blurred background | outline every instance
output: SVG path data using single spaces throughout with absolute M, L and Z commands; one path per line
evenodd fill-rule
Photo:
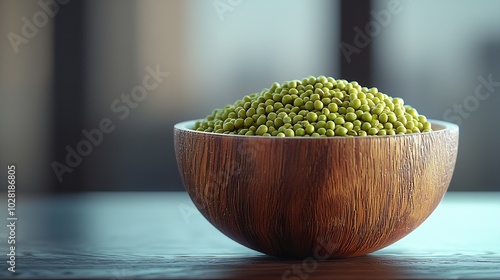
M 46 192 L 183 190 L 176 164 L 173 145 L 173 126 L 176 122 L 204 117 L 214 109 L 278 82 L 313 75 L 323 75 L 357 81 L 364 86 L 375 86 L 385 93 L 403 98 L 429 118 L 446 120 L 460 125 L 460 146 L 457 164 L 450 191 L 473 191 L 500 190 L 497 170 L 500 163 L 499 130 L 494 126 L 500 103 L 500 1 L 431 0 L 313 1 L 282 0 L 146 1 L 96 1 L 2 0 L 0 4 L 0 144 L 0 165 L 17 164 L 17 191 Z M 0 174 L 0 180 L 5 181 L 7 173 L 5 168 Z

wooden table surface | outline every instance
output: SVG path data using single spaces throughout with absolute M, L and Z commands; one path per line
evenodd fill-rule
M 427 221 L 404 239 L 384 249 L 363 257 L 323 261 L 278 259 L 250 250 L 228 239 L 209 224 L 194 207 L 185 193 L 87 193 L 70 195 L 48 196 L 17 194 L 16 261 L 16 274 L 7 271 L 7 226 L 0 226 L 2 264 L 0 274 L 1 279 L 242 279 L 478 279 L 500 279 L 500 193 L 449 193 Z M 0 204 L 0 217 L 7 225 L 7 200 L 5 195 Z

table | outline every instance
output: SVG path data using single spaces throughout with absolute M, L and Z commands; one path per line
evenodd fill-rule
M 7 270 L 6 258 L 8 232 L 5 225 L 0 229 L 2 265 L 0 278 L 7 279 L 198 279 L 417 279 L 500 279 L 500 193 L 449 193 L 428 220 L 408 236 L 391 246 L 366 256 L 317 262 L 283 259 L 267 256 L 241 246 L 223 235 L 210 225 L 193 206 L 185 192 L 147 192 L 129 193 L 117 192 L 113 193 L 83 193 L 67 195 L 49 195 L 17 194 L 16 259 L 16 275 Z M 5 195 L 0 204 L 0 219 L 7 223 L 7 200 Z

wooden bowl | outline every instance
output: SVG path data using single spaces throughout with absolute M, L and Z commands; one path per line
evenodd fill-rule
M 433 132 L 405 135 L 366 137 L 292 138 L 227 135 L 193 131 L 195 120 L 176 124 L 174 130 L 176 158 L 184 185 L 197 208 L 215 227 L 232 239 L 250 248 L 270 255 L 297 258 L 313 257 L 319 259 L 364 255 L 387 246 L 402 238 L 419 226 L 433 211 L 444 196 L 453 174 L 458 148 L 458 126 L 440 121 L 431 121 Z

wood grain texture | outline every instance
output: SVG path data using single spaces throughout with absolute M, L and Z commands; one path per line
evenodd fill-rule
M 364 255 L 387 246 L 407 235 L 423 222 L 437 206 L 446 192 L 452 176 L 458 149 L 458 126 L 433 120 L 433 132 L 413 135 L 339 138 L 289 138 L 222 135 L 193 131 L 194 122 L 184 122 L 175 126 L 174 131 L 176 154 L 179 168 L 185 187 L 197 208 L 218 229 L 232 239 L 248 247 L 270 255 L 295 258 L 311 257 L 321 259 Z

